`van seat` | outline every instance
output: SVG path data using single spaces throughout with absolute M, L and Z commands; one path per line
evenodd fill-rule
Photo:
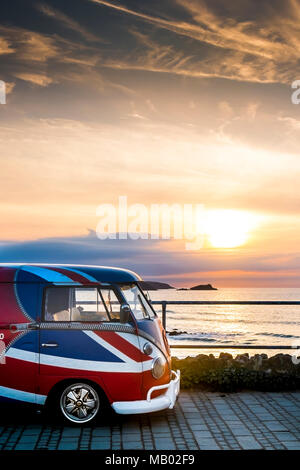
M 54 321 L 70 321 L 70 312 L 67 310 L 63 310 L 54 314 L 53 315 Z

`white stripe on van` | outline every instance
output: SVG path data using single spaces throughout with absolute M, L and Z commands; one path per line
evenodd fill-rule
M 43 405 L 45 402 L 47 397 L 46 396 L 24 391 L 10 388 L 2 386 L 0 386 L 0 396 L 11 399 L 23 401 L 23 402 L 34 403 Z
M 161 355 L 161 351 L 155 346 L 155 344 L 148 340 L 140 336 L 133 335 L 129 333 L 118 332 L 114 332 L 122 338 L 129 342 L 137 348 L 143 351 L 143 348 L 146 343 L 151 343 L 151 345 L 153 350 L 152 354 L 148 355 L 150 357 L 156 357 L 159 355 Z
M 12 347 L 10 347 L 7 352 L 6 351 L 5 357 L 9 357 L 15 359 L 23 360 L 29 362 L 38 363 L 39 358 L 39 354 L 37 353 L 19 349 Z
M 92 331 L 84 330 L 86 331 L 82 331 L 87 335 L 93 340 L 109 351 L 116 356 L 125 362 L 137 365 L 141 365 L 143 363 L 135 361 L 124 353 L 109 343 Z M 139 370 L 142 370 L 141 366 Z
M 165 356 L 162 352 L 154 343 L 149 340 L 146 339 L 141 336 L 136 336 L 129 333 L 118 332 L 114 332 L 118 335 L 124 339 L 129 342 L 142 351 L 143 351 L 143 348 L 146 343 L 150 343 L 152 347 L 153 351 L 151 354 L 148 354 L 149 357 L 154 358 L 159 356 L 164 360 Z M 143 366 L 143 370 L 148 370 L 151 368 L 146 366 L 148 363 L 148 366 L 150 361 L 144 361 L 142 362 Z
M 82 370 L 98 372 L 131 373 L 140 373 L 141 371 L 140 363 L 136 363 L 135 361 L 119 362 L 111 362 L 93 361 L 85 360 L 42 354 L 40 354 L 40 364 L 49 366 L 65 368 L 76 370 Z M 6 357 L 17 359 L 29 362 L 38 363 L 38 354 L 11 347 L 6 354 Z M 144 364 L 143 370 L 150 370 L 152 365 L 147 363 L 151 361 L 146 361 Z

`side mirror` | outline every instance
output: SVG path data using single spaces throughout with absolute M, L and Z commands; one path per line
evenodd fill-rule
M 120 323 L 128 323 L 130 316 L 131 310 L 129 305 L 127 304 L 122 304 L 120 310 Z

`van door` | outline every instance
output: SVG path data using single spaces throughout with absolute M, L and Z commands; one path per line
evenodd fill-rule
M 117 291 L 114 287 L 108 285 L 99 287 L 83 286 L 55 286 L 46 288 L 44 294 L 44 301 L 43 318 L 40 330 L 40 377 L 44 388 L 50 388 L 58 381 L 64 378 L 85 378 L 95 381 L 101 386 L 112 401 L 140 399 L 142 379 L 142 361 L 136 331 L 134 324 L 120 324 L 120 302 Z
M 38 363 L 38 334 L 37 330 L 31 330 L 29 326 L 34 326 L 37 310 L 37 305 L 39 288 L 38 284 L 30 283 L 0 283 L 0 345 L 2 352 L 0 360 L 0 400 L 16 400 L 31 403 L 44 403 L 45 399 L 38 394 L 37 385 Z

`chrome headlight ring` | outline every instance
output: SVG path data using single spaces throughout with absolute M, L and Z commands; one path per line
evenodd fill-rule
M 167 363 L 165 359 L 161 357 L 157 357 L 153 360 L 152 365 L 152 370 L 151 368 L 152 376 L 156 379 L 160 379 L 163 375 L 165 371 L 166 365 Z

